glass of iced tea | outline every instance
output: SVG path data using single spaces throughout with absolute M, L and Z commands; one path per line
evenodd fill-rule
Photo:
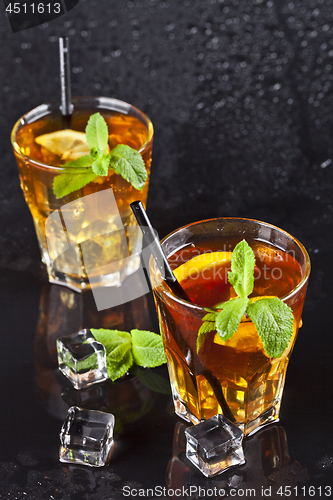
M 218 218 L 190 224 L 175 231 L 162 240 L 162 247 L 177 278 L 193 303 L 181 299 L 174 295 L 162 279 L 155 263 L 151 262 L 150 271 L 158 317 L 166 354 L 176 413 L 185 420 L 196 423 L 222 413 L 237 424 L 247 436 L 268 424 L 278 420 L 287 367 L 299 328 L 302 323 L 301 317 L 310 269 L 309 256 L 302 244 L 286 232 L 272 225 L 254 220 L 235 218 Z M 275 359 L 268 356 L 254 324 L 247 315 L 243 316 L 238 328 L 232 337 L 224 341 L 214 329 L 208 333 L 199 350 L 196 345 L 198 333 L 209 313 L 215 313 L 219 310 L 213 306 L 234 299 L 234 291 L 228 280 L 233 249 L 244 238 L 255 253 L 254 284 L 253 291 L 249 298 L 264 297 L 278 297 L 292 309 L 294 319 L 292 336 L 281 356 Z
M 149 118 L 142 111 L 127 103 L 116 99 L 104 97 L 84 97 L 71 100 L 74 106 L 69 132 L 64 126 L 59 103 L 42 104 L 19 119 L 12 130 L 11 139 L 18 167 L 22 190 L 33 218 L 43 262 L 46 266 L 50 282 L 62 284 L 79 291 L 97 286 L 120 286 L 125 278 L 140 267 L 141 233 L 130 208 L 130 202 L 139 199 L 145 206 L 147 198 L 153 139 L 153 127 Z M 111 151 L 118 144 L 124 144 L 138 151 L 142 156 L 149 177 L 141 191 L 136 189 L 122 177 L 110 170 L 107 176 L 99 176 L 82 187 L 61 198 L 56 197 L 53 190 L 53 182 L 56 176 L 64 173 L 88 175 L 85 168 L 69 168 L 62 165 L 89 153 L 89 147 L 82 140 L 89 117 L 98 111 L 106 121 L 108 126 L 108 146 Z M 107 196 L 111 189 L 113 204 Z

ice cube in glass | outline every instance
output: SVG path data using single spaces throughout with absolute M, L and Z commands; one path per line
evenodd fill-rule
M 74 463 L 98 467 L 104 466 L 109 460 L 113 442 L 113 431 L 115 419 L 113 414 L 103 412 L 95 410 L 89 410 L 73 406 L 69 408 L 67 415 L 60 432 L 60 440 L 61 444 L 59 454 L 59 458 L 61 462 Z
M 220 473 L 234 465 L 239 465 L 245 463 L 242 442 L 244 434 L 238 427 L 221 414 L 218 414 L 211 418 L 204 421 L 185 430 L 186 440 L 186 457 L 207 477 L 211 477 Z
M 101 343 L 96 341 L 89 329 L 84 329 L 70 335 L 57 339 L 57 348 L 59 369 L 70 381 L 73 385 L 75 389 L 79 390 L 87 387 L 95 383 L 104 381 L 108 379 L 106 363 L 106 352 L 104 347 Z

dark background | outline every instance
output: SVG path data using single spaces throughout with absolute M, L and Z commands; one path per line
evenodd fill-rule
M 28 267 L 39 259 L 32 221 L 21 194 L 9 139 L 11 127 L 20 116 L 38 104 L 59 98 L 58 36 L 70 36 L 73 95 L 107 95 L 132 103 L 148 114 L 156 127 L 148 211 L 161 237 L 179 225 L 204 218 L 220 216 L 240 216 L 256 218 L 275 224 L 294 233 L 311 251 L 332 249 L 333 240 L 328 232 L 332 226 L 333 136 L 333 2 L 329 0 L 239 0 L 209 1 L 143 0 L 118 2 L 111 0 L 81 0 L 78 6 L 61 18 L 26 31 L 12 34 L 8 20 L 0 8 L 1 96 L 0 135 L 2 164 L 0 171 L 1 265 L 19 268 Z
M 10 142 L 10 129 L 22 114 L 41 103 L 59 98 L 58 36 L 70 37 L 73 95 L 107 95 L 130 102 L 148 114 L 155 128 L 151 181 L 147 209 L 153 224 L 161 237 L 177 227 L 204 218 L 223 216 L 238 216 L 255 218 L 278 225 L 300 239 L 309 251 L 313 267 L 304 313 L 304 323 L 289 368 L 282 412 L 292 458 L 309 470 L 309 484 L 332 484 L 333 458 L 332 427 L 332 329 L 330 321 L 332 293 L 333 221 L 333 0 L 314 0 L 80 0 L 78 7 L 48 24 L 14 34 L 0 4 L 0 159 L 0 273 L 4 346 L 2 360 L 5 378 L 3 401 L 14 400 L 9 415 L 17 415 L 21 405 L 14 394 L 25 393 L 23 408 L 29 408 L 29 377 L 33 356 L 31 347 L 38 319 L 39 297 L 45 280 L 31 217 L 22 195 Z M 35 458 L 23 459 L 7 438 L 3 449 L 5 467 L 29 469 L 29 460 L 36 476 L 18 480 L 18 489 L 37 484 Z M 56 444 L 59 422 L 50 424 L 39 415 L 39 424 L 46 436 L 52 426 L 52 439 Z M 165 443 L 172 440 L 174 420 L 163 434 Z M 155 464 L 158 479 L 152 484 L 160 484 L 159 472 L 165 466 Z M 33 448 L 29 440 L 24 442 L 23 453 Z M 6 424 L 14 426 L 15 418 L 6 418 Z M 101 476 L 97 472 L 94 479 L 100 487 Z M 13 376 L 16 362 L 19 375 Z M 55 455 L 51 455 L 51 463 L 57 463 Z M 61 483 L 58 467 L 56 479 Z

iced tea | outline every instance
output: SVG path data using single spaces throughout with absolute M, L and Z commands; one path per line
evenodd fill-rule
M 60 282 L 75 289 L 81 290 L 95 284 L 120 285 L 122 280 L 138 268 L 141 243 L 141 235 L 129 206 L 132 201 L 140 199 L 145 206 L 148 190 L 148 180 L 142 190 L 138 191 L 119 175 L 111 172 L 105 177 L 98 177 L 83 187 L 60 199 L 55 198 L 52 188 L 54 177 L 62 173 L 76 173 L 87 174 L 85 169 L 66 169 L 62 166 L 67 160 L 35 142 L 37 137 L 64 129 L 58 103 L 42 105 L 28 113 L 16 123 L 12 132 L 12 142 L 18 166 L 22 189 L 33 218 L 42 255 L 42 260 L 46 264 L 51 282 Z M 89 117 L 99 111 L 108 124 L 110 150 L 118 144 L 125 144 L 139 151 L 142 155 L 149 176 L 150 169 L 153 135 L 153 128 L 149 119 L 140 111 L 128 104 L 114 99 L 102 98 L 81 98 L 73 100 L 74 108 L 70 129 L 84 133 Z M 88 214 L 84 204 L 79 202 L 87 195 L 100 192 L 112 188 L 125 232 L 122 236 L 114 222 L 118 214 L 108 212 L 97 202 L 90 203 Z M 52 252 L 48 246 L 45 231 L 45 223 L 50 214 L 55 211 L 61 209 L 65 218 L 68 207 L 74 207 L 72 231 L 67 231 L 60 222 L 58 227 L 53 227 L 51 236 Z M 111 262 L 117 262 L 117 271 L 103 275 L 104 271 Z M 62 237 L 65 230 L 66 238 Z M 77 203 L 68 205 L 72 201 Z M 89 268 L 89 280 L 87 273 Z
M 165 239 L 163 245 L 171 265 L 175 269 L 185 262 L 204 253 L 222 251 L 228 257 L 222 262 L 192 270 L 179 281 L 194 303 L 190 304 L 175 297 L 163 283 L 159 284 L 153 274 L 153 283 L 157 310 L 168 363 L 176 414 L 195 423 L 219 413 L 224 413 L 241 427 L 245 434 L 249 434 L 266 424 L 278 419 L 287 366 L 301 322 L 301 316 L 309 271 L 309 262 L 306 252 L 292 237 L 272 226 L 265 225 L 267 240 L 260 235 L 260 223 L 256 221 L 224 219 L 194 224 L 173 233 Z M 248 317 L 244 317 L 236 333 L 228 341 L 223 341 L 216 331 L 209 332 L 197 354 L 196 339 L 205 315 L 216 310 L 215 305 L 235 297 L 235 293 L 228 281 L 231 253 L 236 244 L 244 237 L 256 255 L 254 290 L 250 298 L 268 296 L 281 298 L 293 309 L 294 321 L 293 337 L 280 358 L 270 358 L 266 353 L 254 325 Z M 177 249 L 177 238 L 181 244 Z M 277 236 L 281 232 L 279 243 Z

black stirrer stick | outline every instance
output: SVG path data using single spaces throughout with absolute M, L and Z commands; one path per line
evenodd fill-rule
M 150 246 L 151 251 L 164 280 L 176 296 L 185 300 L 192 302 L 188 295 L 178 282 L 174 274 L 164 253 L 160 243 L 156 237 L 153 228 L 141 201 L 136 201 L 130 204 L 132 211 L 142 231 L 145 246 Z M 220 382 L 214 374 L 202 364 L 197 354 L 192 349 L 184 337 L 176 332 L 174 335 L 174 340 L 184 355 L 189 361 L 191 370 L 194 374 L 194 364 L 198 370 L 204 376 L 209 383 L 220 406 L 221 406 L 223 413 L 230 421 L 235 422 L 235 418 L 232 413 L 225 399 Z M 193 381 L 197 388 L 196 378 Z M 189 352 L 190 356 L 186 356 Z
M 175 295 L 187 301 L 192 302 L 191 300 L 183 288 L 182 288 L 173 272 L 158 240 L 156 239 L 154 230 L 148 217 L 145 211 L 141 201 L 135 201 L 130 205 L 143 234 L 145 246 L 150 246 L 153 256 L 165 282 L 166 282 Z
M 59 46 L 60 68 L 61 99 L 61 105 L 60 107 L 62 115 L 63 123 L 63 128 L 66 129 L 70 128 L 71 124 L 71 119 L 73 110 L 73 106 L 71 100 L 71 90 L 70 67 L 70 62 L 69 41 L 68 37 L 59 37 Z

